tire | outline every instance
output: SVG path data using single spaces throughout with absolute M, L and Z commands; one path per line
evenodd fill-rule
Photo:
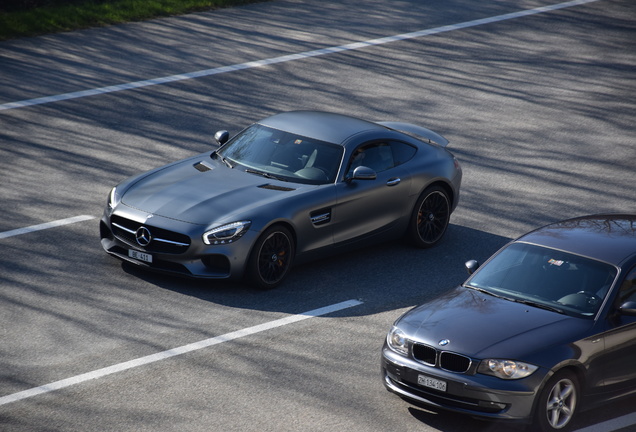
M 407 231 L 407 238 L 416 246 L 420 248 L 429 248 L 434 246 L 439 243 L 445 233 L 449 223 L 451 208 L 450 200 L 445 190 L 439 186 L 431 186 L 424 191 L 417 200 L 413 210 Z
M 563 371 L 556 374 L 547 382 L 539 397 L 535 410 L 534 425 L 538 426 L 540 431 L 555 431 L 564 432 L 569 430 L 572 424 L 572 420 L 577 412 L 579 397 L 579 386 L 577 377 L 573 372 L 567 371 Z
M 250 256 L 248 263 L 247 276 L 252 285 L 257 289 L 266 290 L 274 288 L 279 285 L 286 276 L 292 265 L 295 252 L 294 243 L 292 235 L 288 229 L 282 226 L 274 226 L 267 229 L 259 238 L 255 244 Z

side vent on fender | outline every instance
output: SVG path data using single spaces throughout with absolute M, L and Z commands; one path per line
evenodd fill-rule
M 318 226 L 326 224 L 330 222 L 331 218 L 331 208 L 323 209 L 314 211 L 310 213 L 310 217 L 312 222 L 314 226 Z

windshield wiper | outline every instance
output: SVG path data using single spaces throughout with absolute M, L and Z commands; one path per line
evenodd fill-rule
M 221 160 L 230 168 L 234 168 L 234 166 L 230 161 L 225 158 L 221 156 Z
M 541 303 L 529 300 L 514 299 L 513 301 L 523 304 L 535 307 L 544 309 L 562 314 L 565 312 L 560 308 Z
M 478 287 L 470 285 L 465 285 L 463 286 L 477 291 L 494 297 L 512 301 L 514 301 L 513 299 L 497 294 L 494 293 L 483 288 Z
M 273 175 L 273 174 L 248 168 L 248 169 L 245 170 L 245 172 L 255 174 L 271 179 L 282 181 L 286 181 L 286 180 L 280 177 Z
M 230 168 L 234 168 L 234 165 L 228 160 L 219 153 L 217 152 L 219 151 L 214 151 L 214 153 L 217 157 L 221 159 L 221 161 L 225 164 Z
M 504 296 L 500 295 L 479 287 L 468 285 L 464 285 L 464 286 L 489 295 L 506 300 L 544 309 L 563 314 L 564 312 L 563 310 L 557 307 L 529 300 L 519 299 Z

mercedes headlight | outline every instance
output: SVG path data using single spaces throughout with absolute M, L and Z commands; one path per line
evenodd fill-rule
M 251 225 L 251 221 L 237 221 L 214 228 L 204 233 L 202 237 L 205 244 L 214 245 L 230 243 L 235 241 L 242 237 Z
M 409 350 L 409 340 L 404 332 L 397 327 L 394 326 L 388 334 L 387 337 L 387 344 L 389 348 L 401 355 L 408 356 Z
M 522 362 L 512 360 L 500 359 L 485 359 L 480 364 L 478 368 L 478 372 L 483 374 L 490 375 L 503 379 L 520 379 L 529 376 L 539 368 L 534 365 Z
M 114 210 L 114 209 L 119 203 L 121 199 L 121 198 L 118 193 L 117 188 L 118 187 L 113 187 L 110 192 L 108 198 L 107 204 L 109 213 L 111 215 Z

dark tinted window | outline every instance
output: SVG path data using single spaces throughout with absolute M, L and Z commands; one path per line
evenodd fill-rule
M 618 303 L 620 305 L 628 301 L 636 301 L 636 268 L 633 268 L 628 274 L 625 279 L 621 285 L 619 295 Z
M 377 172 L 381 172 L 404 163 L 411 159 L 415 154 L 417 150 L 416 148 L 407 144 L 399 142 L 386 142 L 382 141 L 365 144 L 357 148 L 354 152 L 350 160 L 349 167 L 347 172 L 350 176 L 354 169 L 360 166 L 365 166 L 372 169 Z
M 342 158 L 343 148 L 337 145 L 274 129 L 257 124 L 250 127 L 233 137 L 218 153 L 236 167 L 245 169 L 250 172 L 262 172 L 289 181 L 304 183 L 319 184 L 329 183 L 334 181 Z
M 402 164 L 412 159 L 417 151 L 417 149 L 411 145 L 399 142 L 392 142 L 391 145 L 393 152 L 393 157 L 395 166 Z
M 617 273 L 616 268 L 605 263 L 560 251 L 524 243 L 513 243 L 497 255 L 470 278 L 466 286 L 478 288 L 516 300 L 526 300 L 561 309 L 569 313 L 591 317 L 596 313 L 613 282 Z

